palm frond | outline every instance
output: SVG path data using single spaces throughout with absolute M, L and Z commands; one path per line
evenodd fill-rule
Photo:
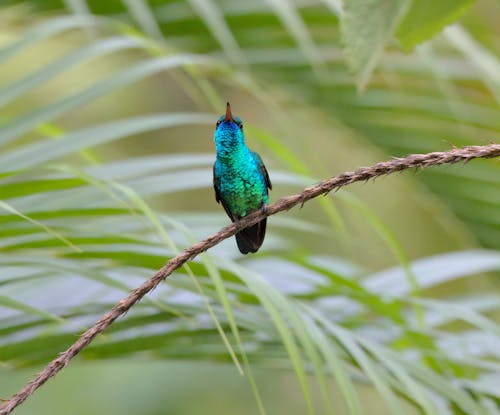
M 137 285 L 183 247 L 226 222 L 222 214 L 214 214 L 199 201 L 199 194 L 209 195 L 211 158 L 199 140 L 197 150 L 158 156 L 155 149 L 140 157 L 105 153 L 106 144 L 139 136 L 141 148 L 152 145 L 147 133 L 161 134 L 166 143 L 191 139 L 216 118 L 206 109 L 220 100 L 221 84 L 259 104 L 272 101 L 280 114 L 271 128 L 262 128 L 257 117 L 250 121 L 248 131 L 273 162 L 273 181 L 281 191 L 307 184 L 331 165 L 332 154 L 341 163 L 346 142 L 374 157 L 380 153 L 365 146 L 368 141 L 397 156 L 402 152 L 438 149 L 445 136 L 457 144 L 477 142 L 496 136 L 500 128 L 496 114 L 497 77 L 491 75 L 498 63 L 488 52 L 463 43 L 460 56 L 454 50 L 464 33 L 457 28 L 407 57 L 391 48 L 375 71 L 368 89 L 360 97 L 341 56 L 338 40 L 340 14 L 337 2 L 167 2 L 116 2 L 66 1 L 66 7 L 79 14 L 43 20 L 0 51 L 0 58 L 10 74 L 0 92 L 0 104 L 5 105 L 0 132 L 0 208 L 0 267 L 0 308 L 0 354 L 2 362 L 15 367 L 43 363 L 74 341 L 74 333 L 93 322 L 127 291 Z M 321 201 L 321 215 L 274 217 L 264 252 L 251 258 L 240 258 L 229 240 L 181 270 L 83 352 L 86 357 L 107 358 L 146 352 L 159 358 L 235 361 L 247 374 L 255 363 L 294 370 L 310 413 L 317 411 L 311 381 L 319 386 L 323 406 L 333 414 L 329 377 L 337 383 L 349 414 L 362 414 L 359 382 L 373 386 L 391 413 L 402 413 L 404 400 L 422 413 L 493 413 L 499 358 L 498 296 L 483 288 L 435 298 L 441 286 L 473 282 L 500 269 L 498 251 L 469 249 L 415 259 L 371 205 L 354 191 Z M 445 202 L 437 207 L 446 211 L 446 203 L 468 225 L 486 247 L 499 247 L 500 233 L 494 212 L 498 209 L 498 166 L 493 161 L 423 173 L 416 178 L 401 178 L 401 198 L 412 195 L 414 182 L 421 180 Z M 188 111 L 168 95 L 168 110 L 158 111 L 146 102 L 117 119 L 113 112 L 78 122 L 64 119 L 122 88 L 129 90 L 136 82 L 149 82 L 156 89 L 167 73 L 179 81 L 174 84 L 185 96 L 198 96 L 203 107 Z M 16 59 L 32 47 L 39 47 L 66 33 L 78 34 L 92 26 L 93 36 L 72 43 L 69 50 L 16 79 Z M 69 76 L 72 70 L 96 60 L 108 62 L 107 72 L 90 75 L 90 83 L 29 107 L 23 106 L 42 85 Z M 382 263 L 397 264 L 377 271 L 346 234 L 353 222 L 376 231 L 365 245 L 377 252 L 380 245 L 386 253 Z M 286 113 L 274 94 L 316 105 L 335 122 L 323 122 L 320 115 L 303 119 Z M 360 78 L 364 84 L 382 50 L 377 43 L 367 58 L 371 62 Z M 319 151 L 307 148 L 318 129 L 328 132 Z M 77 157 L 89 149 L 111 161 Z M 198 192 L 186 211 L 182 196 Z M 306 240 L 317 240 L 320 234 L 323 252 Z M 451 234 L 463 228 L 446 222 Z M 136 21 L 143 36 L 126 24 Z M 117 57 L 130 59 L 125 69 Z M 417 206 L 413 219 L 426 210 Z M 435 201 L 422 189 L 423 199 Z M 36 8 L 53 4 L 36 2 Z

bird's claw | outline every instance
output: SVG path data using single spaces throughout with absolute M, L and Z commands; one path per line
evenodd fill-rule
M 300 198 L 300 202 L 301 200 L 300 207 L 298 208 L 302 209 L 304 205 L 307 200 L 305 194 L 303 193 L 301 193 Z

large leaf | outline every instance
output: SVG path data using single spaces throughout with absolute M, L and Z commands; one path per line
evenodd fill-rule
M 455 21 L 463 15 L 474 2 L 474 0 L 448 0 L 444 1 L 414 0 L 409 10 L 399 26 L 397 32 L 397 36 L 405 49 L 410 50 L 419 43 L 429 39 L 445 26 Z
M 358 89 L 364 89 L 376 65 L 381 58 L 384 48 L 397 29 L 398 25 L 410 6 L 410 0 L 346 0 L 345 5 L 345 15 L 341 23 L 345 53 L 351 66 L 356 73 Z

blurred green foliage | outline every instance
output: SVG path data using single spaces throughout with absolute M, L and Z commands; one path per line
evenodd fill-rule
M 277 1 L 168 1 L 120 0 L 14 1 L 0 2 L 0 324 L 1 398 L 13 393 L 34 370 L 68 346 L 80 332 L 183 247 L 216 230 L 227 220 L 214 201 L 211 180 L 213 126 L 227 99 L 246 123 L 247 141 L 265 158 L 273 183 L 273 200 L 324 177 L 393 156 L 499 140 L 500 68 L 496 19 L 489 19 L 499 7 L 494 1 L 346 1 L 343 8 L 339 0 Z M 191 394 L 168 395 L 172 413 L 193 413 L 193 395 L 205 409 L 223 401 L 236 413 L 289 412 L 286 395 L 300 396 L 297 413 L 382 413 L 495 414 L 498 398 L 500 344 L 498 274 L 500 267 L 499 162 L 491 160 L 384 178 L 365 185 L 356 185 L 270 220 L 269 232 L 261 253 L 241 258 L 232 241 L 226 241 L 179 271 L 84 351 L 81 362 L 146 355 L 155 361 L 171 359 L 185 360 L 175 376 Z M 135 409 L 130 387 L 117 382 L 147 365 L 142 359 L 128 363 L 95 361 L 90 371 L 69 368 L 67 377 L 85 400 L 94 375 L 111 379 L 100 387 L 110 393 L 103 406 L 84 405 L 81 413 Z M 51 402 L 67 386 L 59 382 L 39 406 L 47 413 L 67 413 L 69 402 Z M 134 381 L 138 389 L 173 381 L 170 375 L 151 368 Z M 239 369 L 245 371 L 248 390 L 226 391 Z M 163 392 L 148 395 L 151 405 L 143 413 L 162 413 Z M 205 360 L 219 363 L 211 381 L 199 362 Z M 236 366 L 230 374 L 220 367 L 229 360 Z M 274 396 L 275 381 L 286 390 Z M 462 22 L 438 31 L 462 15 Z

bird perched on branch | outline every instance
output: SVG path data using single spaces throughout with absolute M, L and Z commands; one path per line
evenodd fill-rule
M 216 148 L 216 160 L 213 167 L 213 182 L 216 201 L 221 203 L 229 217 L 234 222 L 259 209 L 265 209 L 269 202 L 267 190 L 272 188 L 268 173 L 259 155 L 248 148 L 245 143 L 242 120 L 232 114 L 230 104 L 227 103 L 225 115 L 220 116 L 217 122 L 214 137 Z M 253 253 L 257 252 L 264 240 L 267 218 L 242 230 L 235 235 L 238 248 L 242 254 Z

